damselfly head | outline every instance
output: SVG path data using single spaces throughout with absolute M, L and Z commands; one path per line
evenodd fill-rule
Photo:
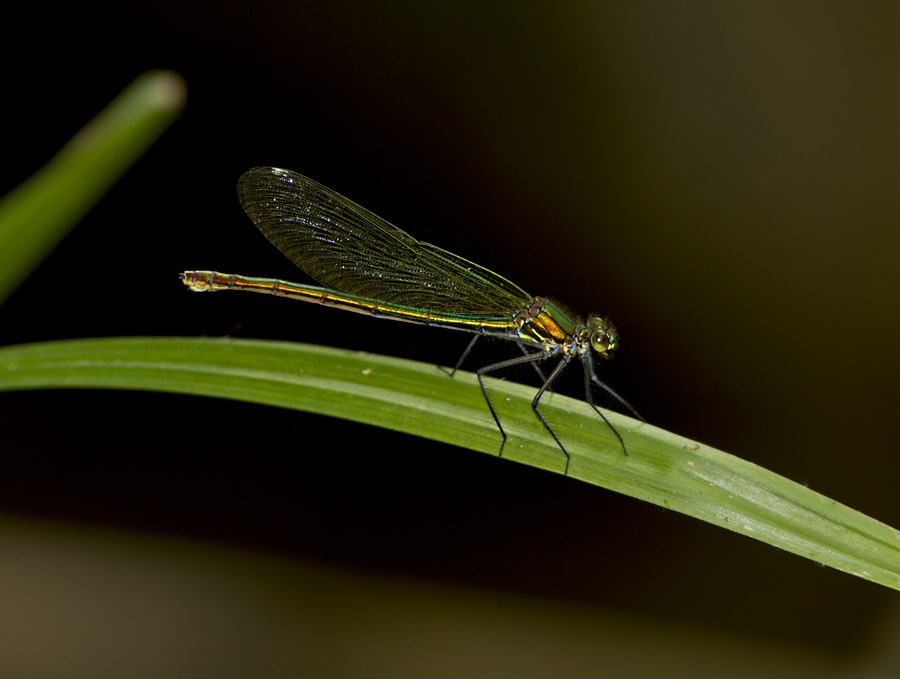
M 593 349 L 601 356 L 605 358 L 611 358 L 618 348 L 619 340 L 617 331 L 613 323 L 607 319 L 599 316 L 592 316 L 587 319 L 587 327 L 590 332 L 590 342 Z

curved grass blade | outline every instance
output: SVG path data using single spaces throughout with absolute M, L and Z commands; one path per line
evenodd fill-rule
M 111 388 L 150 390 L 212 396 L 281 406 L 354 420 L 430 438 L 495 455 L 500 439 L 483 405 L 474 374 L 462 373 L 452 380 L 433 366 L 406 360 L 300 344 L 241 340 L 123 338 L 53 342 L 0 348 L 0 390 L 52 388 Z M 900 532 L 788 479 L 717 450 L 611 412 L 606 413 L 627 441 L 630 456 L 622 456 L 615 437 L 584 402 L 556 395 L 547 403 L 546 413 L 572 442 L 569 476 L 678 511 L 888 587 L 900 590 Z M 530 415 L 531 388 L 506 381 L 489 380 L 490 387 L 509 418 L 510 441 L 503 455 L 514 461 L 562 473 L 558 450 Z

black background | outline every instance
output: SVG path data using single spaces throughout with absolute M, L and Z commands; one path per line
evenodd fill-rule
M 173 68 L 188 82 L 188 106 L 182 117 L 0 309 L 0 344 L 95 336 L 235 336 L 307 341 L 452 365 L 468 337 L 251 295 L 190 296 L 176 278 L 183 269 L 208 269 L 305 281 L 244 217 L 233 189 L 240 173 L 258 164 L 285 167 L 313 177 L 419 237 L 496 270 L 534 294 L 552 295 L 579 311 L 609 313 L 622 331 L 622 349 L 603 375 L 653 423 L 758 463 L 894 526 L 900 523 L 896 494 L 897 272 L 900 159 L 897 11 L 868 9 L 848 15 L 839 2 L 804 10 L 771 5 L 565 3 L 550 9 L 519 3 L 380 3 L 87 3 L 28 19 L 7 47 L 1 189 L 8 190 L 36 170 L 132 79 L 149 68 Z M 874 633 L 890 591 L 677 514 L 568 479 L 464 450 L 362 425 L 246 404 L 156 393 L 49 391 L 0 394 L 0 511 L 203 539 L 369 572 L 473 585 L 838 648 L 855 649 Z M 579 373 L 561 390 L 578 396 Z

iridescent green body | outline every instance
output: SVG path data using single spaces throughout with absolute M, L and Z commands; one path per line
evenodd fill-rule
M 379 300 L 351 295 L 320 287 L 267 278 L 258 278 L 207 271 L 188 271 L 181 275 L 184 281 L 193 291 L 240 290 L 257 292 L 315 303 L 373 316 L 451 329 L 455 329 L 508 339 L 546 351 L 557 347 L 565 351 L 585 349 L 592 333 L 587 326 L 573 322 L 550 302 L 541 298 L 533 298 L 526 309 L 502 316 L 492 317 L 444 313 L 396 304 L 385 303 Z M 594 332 L 607 347 L 600 346 L 598 350 L 613 351 L 617 338 L 608 323 L 604 326 L 600 323 Z
M 240 203 L 263 234 L 290 260 L 325 287 L 206 271 L 185 271 L 181 276 L 185 284 L 193 291 L 246 290 L 297 299 L 379 317 L 476 333 L 460 364 L 480 334 L 517 342 L 525 355 L 479 369 L 478 376 L 488 406 L 503 437 L 501 452 L 507 439 L 484 385 L 483 374 L 519 363 L 531 363 L 555 356 L 562 358 L 534 397 L 532 409 L 566 456 L 566 473 L 570 456 L 538 409 L 540 397 L 570 360 L 578 355 L 584 364 L 586 399 L 606 422 L 604 415 L 593 405 L 589 383 L 596 382 L 633 411 L 629 405 L 595 376 L 592 354 L 607 358 L 617 349 L 618 339 L 614 326 L 601 316 L 590 316 L 585 323 L 574 320 L 545 298 L 531 297 L 519 287 L 491 271 L 427 243 L 420 242 L 360 206 L 308 178 L 286 170 L 262 166 L 246 172 L 238 182 Z M 613 429 L 623 446 L 621 436 Z

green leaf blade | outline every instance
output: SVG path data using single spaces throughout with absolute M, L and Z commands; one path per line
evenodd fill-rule
M 380 426 L 496 455 L 501 439 L 472 373 L 459 373 L 452 379 L 434 366 L 406 360 L 302 344 L 242 340 L 123 338 L 42 343 L 0 348 L 0 390 L 51 388 L 110 388 L 152 390 L 233 399 L 307 411 Z M 569 476 L 689 515 L 894 589 L 900 589 L 900 532 L 779 475 L 725 453 L 615 413 L 605 413 L 624 438 L 630 455 L 624 455 L 614 435 L 586 403 L 556 394 L 540 407 L 572 455 Z M 530 410 L 534 388 L 500 380 L 489 380 L 489 391 L 509 437 L 503 457 L 559 473 L 565 468 L 562 453 Z

